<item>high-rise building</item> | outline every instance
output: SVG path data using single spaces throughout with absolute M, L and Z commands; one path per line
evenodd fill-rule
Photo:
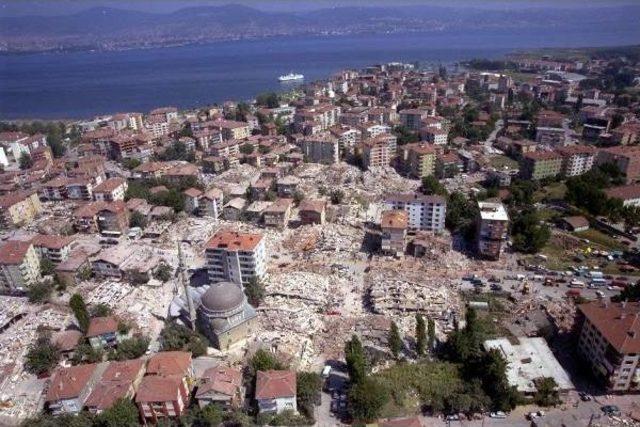
M 219 231 L 207 243 L 205 252 L 207 263 L 209 282 L 214 283 L 227 281 L 239 284 L 247 284 L 253 277 L 262 278 L 266 272 L 265 251 L 265 243 L 262 235 L 227 231 Z
M 477 244 L 477 252 L 482 257 L 497 260 L 502 252 L 502 243 L 506 240 L 509 220 L 507 212 L 505 208 L 502 204 L 498 203 L 478 202 L 479 213 L 477 220 L 477 234 L 476 238 Z

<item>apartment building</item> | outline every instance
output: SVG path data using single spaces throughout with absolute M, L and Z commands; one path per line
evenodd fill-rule
M 448 133 L 447 131 L 430 127 L 427 127 L 420 130 L 421 139 L 431 144 L 438 145 L 446 145 L 448 141 Z
M 566 143 L 566 138 L 565 129 L 561 128 L 551 127 L 542 127 L 538 126 L 536 129 L 536 139 L 535 139 L 537 143 L 550 145 L 555 147 L 564 146 Z
M 0 290 L 7 292 L 13 292 L 17 290 L 26 290 L 26 288 L 35 283 L 40 279 L 40 262 L 36 250 L 31 242 L 15 241 L 8 241 L 0 247 Z
M 35 237 L 31 241 L 41 259 L 45 258 L 51 261 L 55 264 L 58 264 L 64 261 L 69 257 L 75 238 L 71 236 L 51 235 L 44 235 L 40 234 Z
M 29 223 L 41 212 L 42 208 L 38 195 L 34 192 L 17 191 L 0 197 L 0 228 L 5 228 L 18 227 Z
M 552 178 L 561 174 L 563 169 L 563 158 L 559 153 L 551 151 L 537 151 L 524 154 L 521 160 L 521 175 L 524 179 L 539 180 L 546 178 Z
M 402 126 L 414 131 L 418 132 L 423 127 L 422 120 L 431 117 L 435 117 L 435 108 L 421 108 L 417 109 L 404 109 L 399 112 L 400 119 Z
M 320 135 L 309 136 L 304 138 L 299 142 L 304 155 L 310 162 L 326 164 L 331 164 L 338 163 L 340 154 L 338 139 L 330 134 L 318 134 Z
M 228 120 L 220 120 L 222 121 L 215 122 L 215 126 L 221 134 L 223 141 L 236 140 L 240 140 L 245 139 L 251 136 L 251 132 L 249 124 L 245 122 L 241 122 Z
M 407 212 L 402 210 L 390 210 L 382 213 L 381 226 L 382 233 L 381 240 L 381 249 L 384 253 L 399 257 L 403 255 L 406 249 L 407 232 L 409 220 L 409 216 Z
M 640 207 L 640 184 L 632 184 L 630 185 L 620 186 L 609 188 L 604 190 L 607 197 L 621 200 L 624 206 L 631 206 Z
M 578 321 L 579 333 L 578 352 L 591 366 L 595 374 L 603 380 L 609 392 L 622 393 L 637 393 L 640 389 L 640 302 L 611 302 L 607 300 L 600 300 L 578 305 L 579 317 Z
M 596 164 L 600 165 L 609 163 L 614 164 L 626 175 L 627 183 L 632 183 L 637 181 L 640 177 L 640 146 L 614 146 L 616 147 L 605 148 L 598 151 L 596 158 Z
M 372 167 L 380 167 L 389 166 L 396 156 L 397 152 L 397 137 L 389 134 L 381 134 L 374 138 L 363 141 L 362 146 L 362 158 L 363 166 L 366 170 Z
M 396 194 L 388 196 L 385 201 L 385 208 L 393 210 L 403 210 L 407 212 L 408 216 L 408 227 L 411 231 L 422 230 L 437 232 L 441 231 L 445 228 L 446 208 L 446 201 L 443 197 L 435 195 L 425 195 L 418 193 L 408 193 L 406 194 Z
M 403 172 L 415 178 L 421 178 L 435 174 L 436 166 L 436 153 L 435 146 L 429 144 L 417 143 L 407 144 L 400 148 L 399 158 L 399 162 Z
M 503 250 L 502 246 L 507 237 L 509 219 L 506 209 L 502 204 L 498 203 L 478 202 L 479 214 L 477 218 L 477 225 L 476 244 L 478 255 L 484 258 L 498 260 Z
M 239 284 L 246 284 L 254 277 L 259 279 L 263 277 L 266 271 L 266 257 L 265 242 L 262 235 L 222 230 L 216 233 L 209 241 L 206 246 L 205 255 L 208 269 L 209 281 L 213 283 L 227 281 Z
M 120 200 L 124 200 L 126 191 L 128 187 L 127 181 L 122 178 L 110 178 L 95 187 L 93 191 L 94 200 L 99 201 L 111 202 Z
M 559 148 L 556 150 L 563 157 L 562 166 L 562 176 L 569 177 L 581 175 L 591 170 L 595 160 L 596 149 L 590 146 L 580 145 L 575 145 Z

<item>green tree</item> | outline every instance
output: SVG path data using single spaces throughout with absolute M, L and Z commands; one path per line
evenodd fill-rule
M 192 427 L 217 427 L 224 421 L 224 414 L 221 408 L 215 404 L 210 404 L 202 408 L 195 406 L 189 410 L 185 416 L 180 418 L 184 425 Z
M 511 233 L 513 242 L 513 248 L 519 252 L 528 253 L 537 253 L 546 245 L 551 235 L 550 229 L 547 225 L 540 222 L 539 216 L 535 209 L 528 209 L 515 215 L 513 220 Z
M 139 166 L 141 164 L 140 160 L 132 158 L 126 158 L 121 161 L 123 167 L 128 170 L 132 170 Z
M 353 383 L 360 383 L 367 377 L 368 365 L 362 345 L 357 335 L 353 335 L 350 341 L 347 341 L 345 348 L 345 359 L 347 364 L 347 368 L 350 378 Z
M 335 205 L 340 204 L 343 202 L 345 195 L 343 191 L 339 189 L 334 189 L 336 190 L 331 191 L 330 196 L 331 203 Z
M 551 377 L 544 377 L 533 380 L 536 387 L 536 392 L 534 396 L 534 400 L 537 405 L 546 407 L 558 405 L 560 402 L 558 391 L 558 385 L 555 380 Z
M 242 153 L 240 154 L 249 155 L 253 153 L 255 148 L 252 144 L 248 143 L 244 143 L 244 144 L 240 146 L 239 151 Z
M 86 305 L 82 296 L 76 293 L 70 299 L 69 305 L 72 310 L 80 328 L 80 330 L 86 333 L 90 322 L 90 319 Z
M 29 286 L 27 293 L 28 298 L 29 302 L 36 303 L 40 304 L 48 302 L 51 296 L 53 289 L 52 284 L 45 282 L 39 282 Z
M 22 152 L 19 158 L 19 166 L 21 170 L 25 170 L 30 168 L 32 167 L 34 163 L 32 158 L 28 153 L 24 152 Z
M 259 371 L 275 370 L 279 370 L 286 369 L 286 365 L 282 363 L 271 353 L 263 349 L 258 349 L 250 360 L 249 365 L 248 365 L 251 371 L 253 376 Z
M 293 195 L 293 200 L 295 205 L 298 206 L 305 198 L 305 194 L 300 190 L 296 190 Z
M 430 175 L 422 178 L 422 183 L 421 190 L 424 194 L 431 195 L 440 195 L 445 196 L 448 194 L 446 189 L 434 175 Z
M 154 278 L 161 281 L 165 283 L 170 280 L 173 274 L 173 270 L 170 265 L 166 264 L 161 264 L 156 270 L 153 274 Z
M 314 416 L 314 405 L 319 405 L 321 397 L 322 379 L 319 374 L 311 372 L 299 372 L 297 375 L 297 404 L 298 410 L 302 412 L 308 420 L 313 420 Z
M 426 352 L 425 351 L 427 344 L 426 328 L 424 319 L 421 314 L 416 314 L 416 351 L 419 356 L 424 356 Z
M 388 344 L 391 351 L 394 357 L 398 358 L 403 348 L 403 341 L 400 333 L 396 323 L 392 320 L 391 324 L 388 337 Z
M 52 261 L 47 258 L 43 258 L 40 262 L 40 273 L 42 276 L 46 276 L 51 275 L 55 272 L 55 268 L 56 266 Z
M 388 391 L 376 378 L 365 378 L 364 380 L 355 384 L 351 389 L 348 396 L 351 412 L 354 418 L 363 422 L 375 420 L 380 417 L 383 408 L 389 400 L 390 396 Z
M 279 97 L 277 93 L 273 92 L 263 93 L 259 94 L 256 98 L 256 105 L 263 106 L 269 108 L 275 108 L 279 107 Z
M 245 294 L 249 303 L 254 307 L 259 307 L 263 300 L 265 296 L 265 290 L 259 279 L 253 275 L 246 285 L 244 289 Z
M 133 210 L 130 216 L 129 223 L 130 228 L 131 227 L 139 227 L 143 230 L 147 225 L 148 221 L 145 215 L 138 211 Z
M 433 349 L 435 342 L 436 337 L 435 334 L 435 322 L 432 318 L 428 318 L 428 326 L 427 333 L 428 337 L 427 344 L 429 349 Z
M 120 361 L 134 359 L 138 358 L 144 355 L 148 348 L 150 341 L 148 337 L 140 336 L 136 336 L 131 338 L 123 340 L 117 344 L 117 348 L 113 357 L 116 360 Z
M 113 405 L 96 416 L 93 421 L 92 427 L 134 427 L 139 426 L 139 412 L 137 407 L 130 399 L 120 398 Z
M 41 333 L 29 347 L 25 359 L 25 370 L 36 375 L 41 375 L 49 372 L 56 366 L 60 359 L 60 351 L 51 341 L 50 335 L 46 333 Z
M 193 357 L 199 357 L 207 354 L 207 348 L 208 346 L 206 338 L 194 331 L 182 325 L 180 325 L 174 322 L 167 322 L 160 334 L 160 340 L 163 351 L 171 351 L 175 350 L 188 351 L 192 353 Z
M 103 303 L 99 303 L 90 307 L 90 313 L 91 317 L 104 317 L 109 316 L 112 314 L 112 310 L 107 304 Z
M 104 358 L 104 351 L 101 349 L 94 349 L 90 344 L 86 343 L 81 343 L 75 350 L 72 359 L 73 364 L 88 363 L 93 363 L 102 362 Z

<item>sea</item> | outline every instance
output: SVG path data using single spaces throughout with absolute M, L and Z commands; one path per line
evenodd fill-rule
M 597 32 L 588 29 L 564 31 L 559 27 L 546 32 L 493 30 L 478 32 L 437 32 L 351 35 L 347 36 L 312 36 L 217 42 L 199 45 L 115 51 L 41 53 L 0 55 L 0 120 L 31 119 L 86 119 L 97 115 L 136 111 L 144 113 L 156 107 L 175 106 L 182 109 L 210 105 L 228 100 L 246 101 L 265 91 L 287 91 L 301 82 L 279 83 L 278 76 L 292 72 L 304 74 L 306 82 L 327 78 L 341 69 L 359 68 L 378 63 L 397 61 L 426 64 L 450 64 L 474 58 L 500 59 L 507 53 L 527 49 L 549 47 L 587 47 L 638 44 L 638 34 L 609 29 Z

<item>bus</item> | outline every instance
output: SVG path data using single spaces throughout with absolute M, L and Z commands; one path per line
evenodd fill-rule
M 601 278 L 592 278 L 590 282 L 591 285 L 598 286 L 602 286 L 606 285 L 607 281 L 605 279 Z

